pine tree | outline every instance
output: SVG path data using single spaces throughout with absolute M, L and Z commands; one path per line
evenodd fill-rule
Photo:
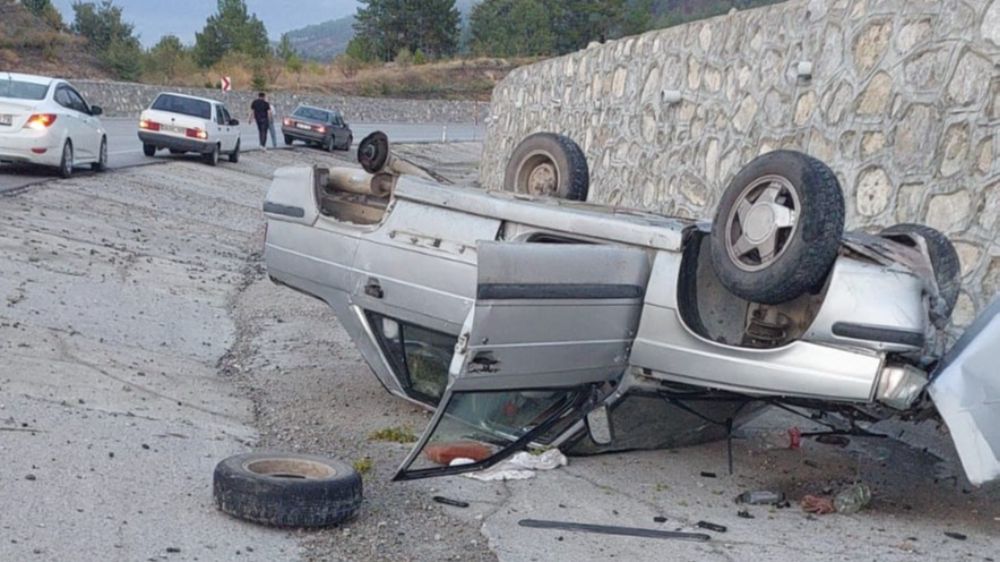
M 197 33 L 194 51 L 197 62 L 204 67 L 211 66 L 229 52 L 237 52 L 258 58 L 265 58 L 269 53 L 269 45 L 266 29 L 262 21 L 254 14 L 250 14 L 244 0 L 218 0 L 218 11 L 207 19 L 206 24 L 202 31 Z
M 412 53 L 420 51 L 429 56 L 436 57 L 452 55 L 458 48 L 460 15 L 453 0 L 360 0 L 362 6 L 358 8 L 354 26 L 356 40 L 377 59 L 388 61 L 405 49 Z

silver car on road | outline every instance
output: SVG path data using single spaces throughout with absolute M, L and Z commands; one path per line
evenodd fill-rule
M 811 414 L 834 431 L 863 432 L 866 423 L 887 418 L 920 419 L 940 415 L 949 427 L 969 479 L 977 484 L 1000 477 L 1000 380 L 993 366 L 1000 357 L 1000 306 L 991 306 L 947 353 L 944 330 L 958 294 L 958 261 L 950 242 L 938 232 L 922 225 L 898 225 L 875 235 L 844 231 L 844 201 L 835 176 L 823 163 L 797 152 L 773 151 L 752 161 L 730 182 L 711 223 L 585 203 L 588 167 L 578 146 L 566 137 L 544 133 L 528 136 L 515 151 L 506 173 L 504 193 L 448 185 L 446 180 L 394 157 L 383 134 L 375 133 L 360 144 L 358 157 L 364 169 L 301 167 L 278 169 L 263 205 L 267 223 L 265 258 L 270 279 L 323 300 L 331 307 L 382 384 L 392 393 L 437 410 L 429 426 L 395 477 L 409 479 L 483 469 L 528 446 L 557 447 L 574 454 L 680 446 L 724 437 L 769 404 Z

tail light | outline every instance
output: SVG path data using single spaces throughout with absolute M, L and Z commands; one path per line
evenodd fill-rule
M 140 121 L 139 128 L 154 131 L 160 131 L 160 124 L 156 122 L 144 119 Z
M 188 128 L 186 131 L 186 136 L 192 138 L 203 139 L 207 139 L 207 133 L 205 130 L 198 128 Z
M 55 114 L 32 114 L 23 127 L 37 130 L 41 130 L 49 127 L 56 121 L 57 117 Z

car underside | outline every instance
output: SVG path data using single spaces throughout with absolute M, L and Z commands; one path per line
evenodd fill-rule
M 305 168 L 278 170 L 263 207 L 269 223 L 264 253 L 271 279 L 328 302 L 388 391 L 437 410 L 428 428 L 395 477 L 401 480 L 480 470 L 528 446 L 557 447 L 574 454 L 681 446 L 723 438 L 769 405 L 820 418 L 834 431 L 863 431 L 867 423 L 887 418 L 920 419 L 941 415 L 952 430 L 960 418 L 967 426 L 958 450 L 971 481 L 978 483 L 1000 476 L 998 433 L 983 423 L 995 416 L 984 404 L 1000 393 L 988 375 L 963 375 L 961 354 L 946 354 L 946 326 L 957 295 L 957 259 L 946 237 L 922 225 L 898 225 L 877 234 L 843 231 L 843 201 L 835 178 L 822 163 L 797 153 L 775 152 L 753 161 L 730 183 L 712 224 L 560 199 L 585 194 L 569 139 L 544 136 L 508 168 L 513 193 L 449 186 L 443 178 L 392 156 L 386 139 L 375 134 L 361 143 L 358 156 L 365 170 Z M 993 312 L 968 331 L 964 353 L 980 357 L 999 341 L 1000 317 Z M 955 379 L 976 379 L 990 391 L 976 396 Z

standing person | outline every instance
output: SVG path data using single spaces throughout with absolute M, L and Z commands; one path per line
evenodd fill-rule
M 260 92 L 257 99 L 252 102 L 251 107 L 251 119 L 255 121 L 258 129 L 259 137 L 259 142 L 262 150 L 266 152 L 266 143 L 269 126 L 272 114 L 270 105 L 266 100 L 266 93 Z
M 264 99 L 269 103 L 270 107 L 270 115 L 268 124 L 269 126 L 269 130 L 272 142 L 272 148 L 277 148 L 277 139 L 275 127 L 275 122 L 277 118 L 277 111 L 276 106 L 269 101 L 269 100 Z

